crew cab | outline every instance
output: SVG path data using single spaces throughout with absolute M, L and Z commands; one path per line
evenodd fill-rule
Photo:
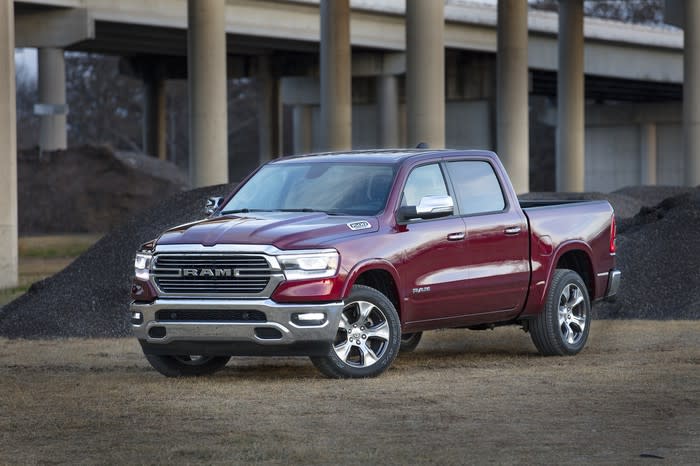
M 326 377 L 345 378 L 377 376 L 387 369 L 400 351 L 409 351 L 416 347 L 423 331 L 442 328 L 484 329 L 502 325 L 518 325 L 530 333 L 535 346 L 542 355 L 574 355 L 584 348 L 591 328 L 591 303 L 617 294 L 621 273 L 615 267 L 615 222 L 613 210 L 607 201 L 519 201 L 499 158 L 490 151 L 417 149 L 358 151 L 279 158 L 261 166 L 224 198 L 209 199 L 206 219 L 172 228 L 144 245 L 136 255 L 130 312 L 133 329 L 151 366 L 166 376 L 201 375 L 216 372 L 235 355 L 306 355 Z

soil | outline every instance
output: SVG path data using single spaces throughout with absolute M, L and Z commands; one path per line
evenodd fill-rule
M 101 146 L 80 146 L 61 151 L 39 153 L 37 149 L 19 151 L 18 157 L 18 218 L 20 235 L 76 232 L 107 232 L 118 226 L 127 218 L 157 200 L 181 191 L 187 187 L 186 175 L 173 164 L 143 154 L 114 152 L 110 148 Z
M 586 350 L 574 357 L 538 357 L 528 335 L 512 327 L 480 332 L 461 330 L 427 332 L 415 353 L 401 354 L 390 369 L 379 378 L 362 380 L 330 380 L 322 378 L 306 358 L 234 358 L 224 370 L 210 377 L 167 380 L 148 366 L 135 339 L 117 339 L 29 341 L 0 339 L 0 464 L 14 464 L 392 464 L 697 464 L 700 453 L 700 321 L 599 321 L 594 323 Z

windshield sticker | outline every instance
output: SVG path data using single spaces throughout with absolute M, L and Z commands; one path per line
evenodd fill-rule
M 347 225 L 350 229 L 354 231 L 359 230 L 367 229 L 371 228 L 371 224 L 367 221 L 362 220 L 364 221 L 360 221 L 349 223 Z

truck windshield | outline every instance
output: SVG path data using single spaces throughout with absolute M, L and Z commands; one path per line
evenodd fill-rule
M 319 211 L 339 215 L 375 215 L 384 210 L 395 174 L 395 166 L 386 164 L 369 164 L 326 162 L 316 162 L 302 163 L 269 164 L 263 167 L 241 187 L 231 200 L 222 209 L 222 214 L 258 211 Z

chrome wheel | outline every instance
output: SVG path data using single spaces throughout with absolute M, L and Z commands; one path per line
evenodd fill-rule
M 563 340 L 571 345 L 576 345 L 581 339 L 585 330 L 587 317 L 586 306 L 584 305 L 584 297 L 580 288 L 575 284 L 570 283 L 564 287 L 559 299 L 558 316 L 558 320 L 561 333 Z
M 333 347 L 335 353 L 339 359 L 349 366 L 356 368 L 365 368 L 373 365 L 383 356 L 388 347 L 391 333 L 387 317 L 381 309 L 368 301 L 354 301 L 345 306 L 342 313 Z

